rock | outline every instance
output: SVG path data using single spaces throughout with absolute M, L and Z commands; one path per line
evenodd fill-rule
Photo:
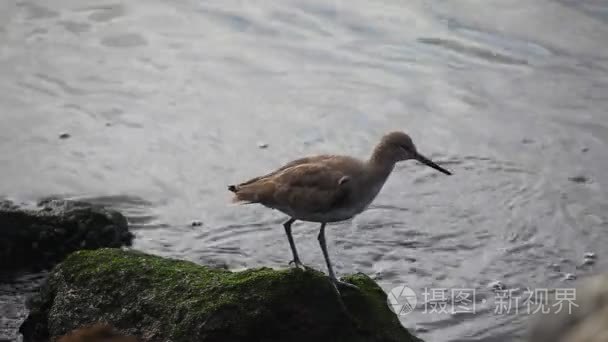
M 30 313 L 20 329 L 26 342 L 51 340 L 81 326 L 102 322 L 110 324 L 125 335 L 132 335 L 147 341 L 199 341 L 203 342 L 228 341 L 386 341 L 421 341 L 408 333 L 388 306 L 386 295 L 376 283 L 363 274 L 355 274 L 342 279 L 358 286 L 360 290 L 342 289 L 341 299 L 325 275 L 313 270 L 288 269 L 278 270 L 263 268 L 234 272 L 197 265 L 191 262 L 169 259 L 137 252 L 118 249 L 99 249 L 75 252 L 53 270 L 47 281 L 29 303 Z
M 19 207 L 11 201 L 9 200 L 4 199 L 0 199 L 0 211 L 9 210 L 17 210 Z
M 19 207 L 8 201 L 0 202 L 0 269 L 7 270 L 14 270 L 26 268 L 37 269 L 47 268 L 62 260 L 68 254 L 79 249 L 93 249 L 103 247 L 118 247 L 131 244 L 133 236 L 129 231 L 126 219 L 118 212 L 82 202 L 59 200 L 46 200 L 39 203 L 38 207 L 30 209 Z
M 125 336 L 116 331 L 113 327 L 107 324 L 100 323 L 74 330 L 58 339 L 57 342 L 138 342 L 137 338 L 133 336 Z
M 573 304 L 569 311 L 567 302 L 563 302 L 563 309 L 557 314 L 554 309 L 550 314 L 539 314 L 535 317 L 529 333 L 528 341 L 582 342 L 605 342 L 608 335 L 608 275 L 605 274 L 586 279 L 575 288 Z
M 59 136 L 60 139 L 67 139 L 71 137 L 72 136 L 68 133 L 61 133 Z

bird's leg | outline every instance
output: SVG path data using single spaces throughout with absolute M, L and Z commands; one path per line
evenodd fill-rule
M 332 265 L 328 254 L 325 237 L 325 229 L 326 223 L 321 223 L 321 227 L 318 236 L 318 240 L 320 244 L 326 263 L 328 270 L 329 277 L 331 281 L 338 291 L 338 285 L 339 285 L 351 288 L 358 289 L 355 285 L 338 280 L 334 273 Z
M 288 263 L 290 264 L 294 264 L 297 268 L 304 267 L 299 258 L 295 244 L 293 239 L 291 229 L 291 225 L 297 220 L 293 218 L 288 219 L 283 225 L 289 242 L 293 257 L 293 260 Z

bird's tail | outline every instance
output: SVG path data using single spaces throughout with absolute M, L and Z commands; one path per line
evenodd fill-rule
M 240 187 L 237 185 L 229 185 L 227 189 L 235 194 L 233 198 L 232 199 L 232 203 L 245 204 L 249 204 L 253 203 L 252 199 L 250 199 L 247 192 L 241 191 Z
M 274 185 L 271 183 L 251 183 L 253 184 L 248 184 L 230 185 L 227 189 L 235 194 L 235 195 L 231 202 L 243 204 L 260 203 L 271 203 L 274 191 Z

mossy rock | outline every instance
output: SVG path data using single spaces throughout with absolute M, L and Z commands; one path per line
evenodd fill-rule
M 325 275 L 317 271 L 294 269 L 275 270 L 264 268 L 235 272 L 201 266 L 193 263 L 154 256 L 139 252 L 116 249 L 100 249 L 75 252 L 53 270 L 46 283 L 30 302 L 30 315 L 20 329 L 26 341 L 47 341 L 81 326 L 98 322 L 108 322 L 124 333 L 134 335 L 149 341 L 347 341 L 419 341 L 405 329 L 387 305 L 386 295 L 374 281 L 362 274 L 351 275 L 343 279 L 358 286 L 360 291 L 344 288 L 340 297 Z

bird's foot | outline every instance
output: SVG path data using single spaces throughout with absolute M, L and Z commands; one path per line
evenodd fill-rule
M 310 268 L 302 264 L 302 262 L 298 259 L 294 259 L 289 262 L 289 265 L 291 265 L 293 264 L 296 268 L 306 270 Z
M 329 277 L 332 283 L 338 292 L 340 292 L 338 288 L 343 287 L 355 290 L 359 290 L 359 288 L 355 285 L 347 282 L 341 281 L 334 277 L 334 278 Z

